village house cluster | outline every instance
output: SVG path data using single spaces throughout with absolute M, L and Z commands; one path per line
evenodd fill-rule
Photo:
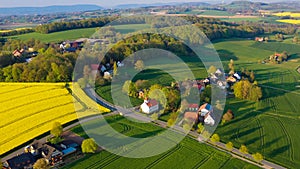
M 32 144 L 25 147 L 23 153 L 17 155 L 7 160 L 3 163 L 3 169 L 32 169 L 35 162 L 39 159 L 43 158 L 47 161 L 50 166 L 59 166 L 63 164 L 64 164 L 64 159 L 65 159 L 77 153 L 80 149 L 81 142 L 76 142 L 72 140 L 64 140 L 61 142 L 57 144 L 52 144 L 48 142 L 47 143 L 43 143 L 39 141 L 35 140 Z

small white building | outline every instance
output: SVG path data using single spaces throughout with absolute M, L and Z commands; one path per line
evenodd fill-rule
M 213 126 L 215 124 L 215 120 L 214 119 L 211 115 L 213 112 L 213 108 L 210 104 L 207 103 L 203 104 L 201 107 L 200 105 L 199 112 L 200 116 L 204 117 L 204 123 L 207 125 Z
M 151 114 L 158 111 L 159 109 L 159 105 L 157 101 L 153 99 L 151 100 L 145 99 L 144 102 L 140 107 L 143 113 L 150 114 Z
M 206 117 L 205 115 L 204 123 L 207 125 L 213 126 L 215 124 L 215 120 L 211 117 L 210 112 Z

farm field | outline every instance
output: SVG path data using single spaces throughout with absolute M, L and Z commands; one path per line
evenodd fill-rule
M 278 13 L 274 13 L 273 15 L 282 17 L 283 16 L 289 16 L 295 18 L 300 17 L 300 13 L 292 12 L 282 12 Z
M 232 16 L 234 15 L 226 11 L 212 10 L 191 10 L 193 11 L 183 12 L 180 14 L 185 14 L 200 15 L 205 15 L 220 16 L 224 16 L 224 17 L 228 16 Z
M 75 104 L 72 96 L 66 88 L 64 83 L 54 83 L 56 84 L 48 83 L 0 83 L 0 100 L 1 104 L 0 111 L 0 118 L 5 120 L 1 123 L 0 128 L 1 141 L 0 154 L 2 154 L 33 139 L 38 136 L 47 132 L 51 129 L 53 122 L 59 122 L 63 124 L 76 120 L 79 117 L 83 117 L 97 114 L 97 111 L 87 108 L 91 107 L 88 102 L 86 97 L 80 95 L 76 97 Z M 109 110 L 99 106 L 99 110 L 102 112 L 108 112 Z M 80 111 L 76 114 L 74 105 Z
M 87 38 L 94 34 L 96 32 L 96 28 L 85 28 L 81 29 L 77 29 L 64 31 L 51 33 L 49 34 L 43 34 L 35 32 L 31 33 L 14 36 L 9 37 L 23 40 L 27 40 L 31 38 L 37 39 L 41 41 L 46 43 L 53 42 L 60 42 L 66 40 L 75 40 L 81 38 Z M 135 24 L 134 26 L 132 25 L 122 25 L 114 26 L 118 32 L 123 33 L 128 33 L 143 29 L 150 28 L 150 25 L 144 24 Z
M 224 168 L 259 168 L 257 167 L 232 157 L 228 154 L 217 150 L 204 144 L 202 144 L 192 139 L 187 137 L 179 144 L 175 147 L 168 151 L 162 154 L 156 156 L 140 159 L 127 158 L 115 155 L 105 151 L 92 155 L 87 155 L 83 158 L 65 167 L 66 168 L 76 169 L 77 168 L 96 168 L 125 168 L 123 169 L 130 168 L 193 168 L 214 169 L 223 167 Z M 134 123 L 120 116 L 113 116 L 105 118 L 114 129 L 128 136 L 132 136 L 137 135 L 140 137 L 144 137 L 149 136 L 149 133 L 154 134 L 162 129 L 160 127 L 149 124 Z M 73 128 L 73 131 L 86 138 L 88 137 L 84 132 L 80 126 Z M 95 121 L 90 121 L 87 125 L 94 125 Z
M 275 42 L 263 43 L 258 43 L 248 40 L 229 40 L 217 42 L 215 46 L 218 50 L 231 55 L 236 58 L 235 63 L 236 70 L 240 70 L 243 67 L 254 71 L 257 79 L 263 90 L 263 99 L 257 103 L 235 99 L 228 99 L 225 110 L 229 108 L 235 112 L 235 119 L 229 123 L 219 126 L 216 131 L 220 136 L 222 142 L 232 141 L 235 147 L 239 147 L 241 144 L 245 144 L 251 153 L 260 152 L 269 160 L 280 164 L 289 168 L 300 168 L 299 160 L 300 156 L 300 152 L 296 150 L 300 149 L 300 139 L 297 135 L 297 129 L 300 125 L 300 107 L 299 103 L 300 97 L 300 89 L 295 86 L 299 85 L 300 74 L 295 71 L 299 65 L 300 53 L 299 45 Z M 285 50 L 292 55 L 290 61 L 280 64 L 258 64 L 257 60 L 264 58 L 275 52 L 281 52 Z
M 296 25 L 300 24 L 300 20 L 290 19 L 286 19 L 282 20 L 277 20 L 277 22 L 287 23 L 291 24 L 295 24 Z
M 230 59 L 234 59 L 236 71 L 242 68 L 246 68 L 255 72 L 256 79 L 262 87 L 264 97 L 261 101 L 257 103 L 235 99 L 227 99 L 226 110 L 230 107 L 235 113 L 236 118 L 223 126 L 219 126 L 216 133 L 220 135 L 222 142 L 232 141 L 237 149 L 242 144 L 246 145 L 251 153 L 259 152 L 263 154 L 266 159 L 282 165 L 289 168 L 299 168 L 300 164 L 298 160 L 300 157 L 300 153 L 297 151 L 300 147 L 300 139 L 297 135 L 297 128 L 300 127 L 300 107 L 299 103 L 300 97 L 300 88 L 295 87 L 300 84 L 300 74 L 295 70 L 299 66 L 300 56 L 300 45 L 281 42 L 258 43 L 252 40 L 236 39 L 231 39 L 227 40 L 223 40 L 213 43 L 219 54 L 226 71 L 228 69 L 227 65 Z M 281 64 L 259 64 L 258 61 L 263 60 L 276 52 L 280 52 L 287 51 L 291 56 L 290 60 Z M 196 78 L 205 78 L 205 70 L 203 71 L 203 65 L 190 59 L 187 63 L 196 75 Z M 160 83 L 155 75 L 157 72 L 150 71 L 143 74 L 139 74 L 136 78 L 148 79 L 155 82 Z M 108 94 L 109 87 L 101 87 L 97 89 L 99 94 Z M 169 80 L 168 76 L 161 74 L 161 77 L 165 82 Z M 163 116 L 165 120 L 169 116 Z

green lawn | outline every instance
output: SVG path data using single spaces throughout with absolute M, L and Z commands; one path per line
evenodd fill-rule
M 36 32 L 25 34 L 14 36 L 10 37 L 13 38 L 24 40 L 27 40 L 31 38 L 37 39 L 41 41 L 46 43 L 53 42 L 60 42 L 66 40 L 73 40 L 81 38 L 85 38 L 89 37 L 96 32 L 96 28 L 86 28 L 84 29 L 77 29 L 65 31 L 58 32 L 46 34 L 36 33 Z
M 128 25 L 121 25 L 115 26 L 116 30 L 119 32 L 123 34 L 125 34 L 138 31 L 140 30 L 147 29 L 151 28 L 151 25 L 147 24 L 130 24 Z
M 181 12 L 178 14 L 183 14 L 198 15 L 202 15 L 217 16 L 224 16 L 224 17 L 228 16 L 232 16 L 235 14 L 232 14 L 226 11 L 214 10 L 193 10 L 185 12 Z
M 226 11 L 212 10 L 207 10 L 203 12 L 202 11 L 201 15 L 205 15 L 220 16 L 232 16 L 234 15 Z
M 267 160 L 273 161 L 289 168 L 300 168 L 299 160 L 300 152 L 296 151 L 300 148 L 300 137 L 297 136 L 297 130 L 300 126 L 300 89 L 295 86 L 299 85 L 300 74 L 295 71 L 299 65 L 300 53 L 300 45 L 277 42 L 259 43 L 252 40 L 234 39 L 230 40 L 221 40 L 214 43 L 215 47 L 219 54 L 225 68 L 228 69 L 227 65 L 230 59 L 235 60 L 235 69 L 247 68 L 255 72 L 256 79 L 263 88 L 263 99 L 257 103 L 235 99 L 227 99 L 226 110 L 229 108 L 235 112 L 236 118 L 231 122 L 223 126 L 219 126 L 216 132 L 220 135 L 223 142 L 232 141 L 237 148 L 242 144 L 246 145 L 251 153 L 259 152 L 263 154 Z M 171 79 L 163 72 L 152 70 L 137 75 L 134 79 L 147 79 L 154 83 L 167 84 Z M 287 51 L 292 56 L 290 60 L 281 64 L 259 64 L 258 61 L 263 60 L 275 52 Z M 196 78 L 203 78 L 207 76 L 202 64 L 194 58 L 190 57 L 182 57 L 183 59 L 192 70 Z M 159 67 L 170 67 L 174 66 L 174 71 L 181 72 L 180 67 L 174 63 L 165 61 L 164 59 L 160 59 Z M 167 120 L 169 116 L 165 115 L 160 119 Z M 100 90 L 99 95 L 106 93 Z
M 64 31 L 46 34 L 36 33 L 36 32 L 25 34 L 14 36 L 9 37 L 23 40 L 27 40 L 31 38 L 37 39 L 43 42 L 49 43 L 50 42 L 60 42 L 66 40 L 73 40 L 81 38 L 87 38 L 94 34 L 96 32 L 96 28 L 86 28 L 82 29 L 77 29 Z M 150 28 L 150 25 L 144 24 L 131 24 L 129 25 L 122 25 L 114 26 L 118 32 L 123 33 L 128 33 L 133 32 L 144 29 Z
M 119 168 L 121 169 L 134 168 L 192 168 L 215 169 L 224 167 L 225 168 L 259 168 L 257 167 L 232 157 L 229 154 L 219 151 L 204 144 L 202 144 L 190 138 L 185 138 L 182 142 L 170 150 L 164 153 L 152 157 L 144 158 L 128 158 L 115 155 L 105 151 L 92 155 L 87 155 L 83 158 L 65 167 L 74 169 L 77 168 Z M 115 116 L 113 117 L 108 117 L 107 120 L 114 129 L 124 134 L 129 136 L 138 135 L 149 135 L 149 133 L 156 133 L 157 130 L 162 130 L 159 127 L 149 124 L 134 123 L 126 119 L 119 116 Z M 73 131 L 87 138 L 80 126 L 73 128 Z M 96 122 L 91 121 L 88 125 L 92 125 Z

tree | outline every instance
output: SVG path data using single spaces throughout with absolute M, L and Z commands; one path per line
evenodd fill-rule
M 250 74 L 250 81 L 253 82 L 255 81 L 255 75 L 253 71 L 251 71 Z
M 228 111 L 223 115 L 222 121 L 223 120 L 226 122 L 230 121 L 234 118 L 234 114 L 232 110 L 230 109 L 226 110 Z
M 91 70 L 90 66 L 86 65 L 85 64 L 83 71 L 83 75 L 85 79 L 89 79 L 90 73 L 91 75 Z
M 117 63 L 115 62 L 114 61 L 113 70 L 113 74 L 115 77 L 118 73 Z
M 142 60 L 137 60 L 137 62 L 135 64 L 135 69 L 139 71 L 140 71 L 144 70 L 144 66 L 145 68 L 144 63 Z
M 258 153 L 252 154 L 253 159 L 257 162 L 260 163 L 263 159 L 263 158 L 262 154 L 261 154 L 257 152 Z
M 138 91 L 139 90 L 144 89 L 148 89 L 150 86 L 150 82 L 147 80 L 137 80 L 135 83 L 135 85 Z
M 209 74 L 215 73 L 217 70 L 217 69 L 213 64 L 212 67 L 211 65 L 207 71 Z
M 122 88 L 122 92 L 128 94 L 129 94 L 129 89 L 131 83 L 133 83 L 129 80 L 125 81 L 125 82 Z
M 63 127 L 62 127 L 61 123 L 57 122 L 54 122 L 52 128 L 50 132 L 54 137 L 60 137 L 63 131 Z
M 248 150 L 246 146 L 245 145 L 241 145 L 241 148 L 240 146 L 239 151 L 243 154 L 248 154 Z
M 49 169 L 50 167 L 47 161 L 45 160 L 47 159 L 42 158 L 40 159 L 38 159 L 33 166 L 33 169 Z
M 159 116 L 159 114 L 158 113 L 154 113 L 151 115 L 151 119 L 154 120 L 158 120 Z
M 228 151 L 232 151 L 233 149 L 233 143 L 232 142 L 228 142 L 225 146 L 226 147 Z
M 177 119 L 178 115 L 178 113 L 174 112 L 172 113 L 171 113 L 170 117 L 167 122 L 167 125 L 168 127 L 172 127 L 175 123 Z
M 210 139 L 211 142 L 214 143 L 221 141 L 220 140 L 220 138 L 218 134 L 213 134 Z
M 167 122 L 167 126 L 170 127 L 171 127 L 175 124 L 175 120 L 171 118 L 169 118 Z
M 228 66 L 230 70 L 230 71 L 234 72 L 235 71 L 234 67 L 234 63 L 233 59 L 231 59 L 228 65 Z
M 82 152 L 85 153 L 95 153 L 95 152 L 98 148 L 98 146 L 95 141 L 94 139 L 90 138 L 89 139 L 85 139 L 82 143 Z
M 241 99 L 245 99 L 253 101 L 257 101 L 262 98 L 262 93 L 261 88 L 257 86 L 257 83 L 251 83 L 246 79 L 247 80 L 243 80 L 234 84 L 233 88 L 235 97 Z
M 189 122 L 185 122 L 183 125 L 183 128 L 185 132 L 189 132 L 192 128 L 192 123 L 188 121 Z
M 205 127 L 200 123 L 197 125 L 197 131 L 198 133 L 202 133 Z

